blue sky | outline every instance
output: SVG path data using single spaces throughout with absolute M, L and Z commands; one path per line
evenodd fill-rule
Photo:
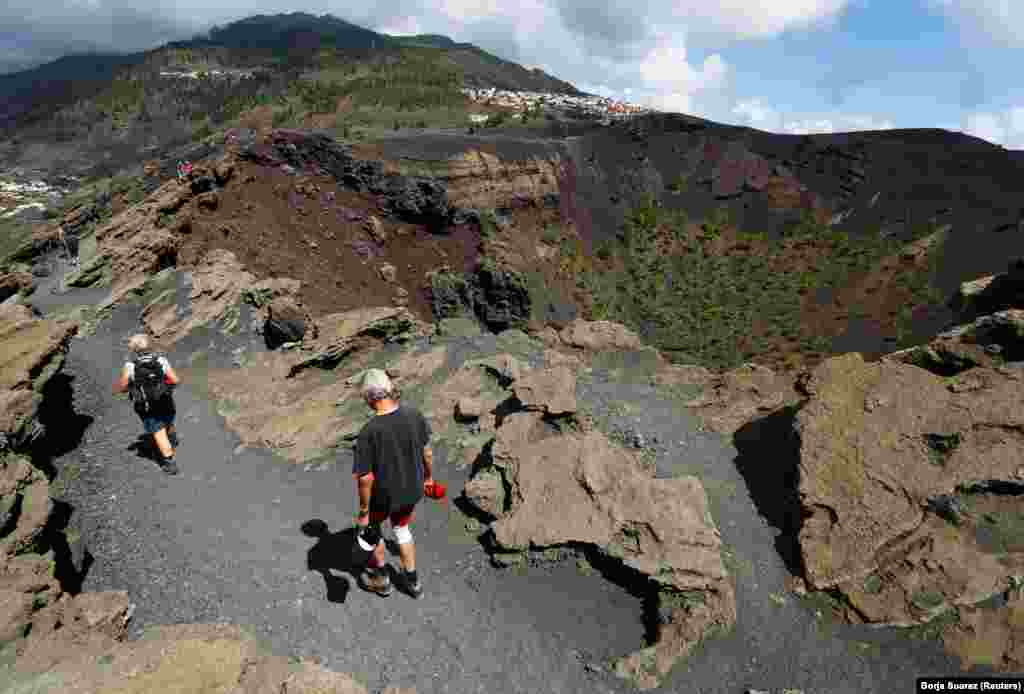
M 820 132 L 899 127 L 940 127 L 965 131 L 1006 147 L 1024 150 L 1024 83 L 1017 65 L 1024 65 L 1024 0 L 585 0 L 378 0 L 369 4 L 324 0 L 302 2 L 257 0 L 174 0 L 8 0 L 0 15 L 0 71 L 58 57 L 62 51 L 90 47 L 138 50 L 251 14 L 298 11 L 328 13 L 387 34 L 438 33 L 478 45 L 502 57 L 542 69 L 588 91 L 658 108 L 779 132 Z

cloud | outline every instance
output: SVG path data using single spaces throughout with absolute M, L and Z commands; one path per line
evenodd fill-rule
M 703 0 L 555 0 L 561 19 L 571 34 L 593 41 L 595 45 L 607 44 L 620 47 L 648 40 L 657 30 L 691 34 L 710 34 L 725 38 L 763 38 L 777 35 L 785 31 L 827 24 L 839 16 L 852 0 L 776 0 L 772 2 L 752 3 L 747 0 L 719 0 L 715 3 Z
M 731 110 L 735 123 L 770 132 L 794 134 L 811 134 L 892 129 L 896 126 L 890 119 L 880 119 L 870 115 L 856 114 L 832 113 L 791 118 L 759 99 L 749 99 L 737 102 Z
M 754 128 L 771 132 L 781 131 L 782 125 L 782 118 L 778 111 L 756 99 L 751 99 L 738 102 L 731 111 L 732 114 L 739 117 L 739 122 Z
M 1006 44 L 1024 45 L 1024 4 L 1016 0 L 929 0 L 929 4 L 956 21 L 961 28 L 973 33 L 982 35 L 986 40 L 998 39 Z
M 1024 149 L 1024 106 L 1017 106 L 994 112 L 977 112 L 969 114 L 965 117 L 962 126 L 964 132 L 992 143 L 1011 149 Z
M 420 24 L 417 18 L 409 16 L 395 18 L 391 23 L 383 25 L 377 30 L 381 33 L 385 33 L 390 35 L 401 36 L 414 35 L 424 33 Z

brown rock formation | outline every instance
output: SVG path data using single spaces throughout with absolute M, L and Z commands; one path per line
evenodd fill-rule
M 17 669 L 20 674 L 45 672 L 63 661 L 80 659 L 90 656 L 95 657 L 118 644 L 125 637 L 127 624 L 134 609 L 125 591 L 105 591 L 90 593 L 82 593 L 73 597 L 64 593 L 57 602 L 41 609 L 33 615 L 28 636 L 17 645 Z
M 34 287 L 35 281 L 31 273 L 21 272 L 0 275 L 0 303 L 17 293 L 22 292 Z
M 981 481 L 1012 479 L 1024 458 L 1024 390 L 1020 373 L 977 369 L 967 373 L 975 384 L 970 390 L 953 389 L 944 379 L 919 368 L 890 361 L 867 365 L 856 353 L 828 360 L 813 371 L 805 387 L 811 398 L 796 417 L 801 440 L 800 495 L 807 516 L 800 535 L 807 580 L 816 589 L 840 586 L 863 615 L 872 620 L 903 624 L 923 620 L 918 592 L 930 590 L 936 596 L 927 610 L 948 604 L 969 604 L 1000 591 L 1006 584 L 1007 568 L 984 554 L 962 534 L 946 529 L 946 523 L 924 512 L 930 501 Z M 881 570 L 887 579 L 882 590 L 857 590 L 856 583 Z M 890 591 L 900 594 L 897 602 Z
M 575 371 L 567 366 L 555 366 L 529 374 L 526 378 L 517 381 L 512 387 L 518 399 L 526 410 L 539 410 L 554 415 L 570 414 L 575 412 L 577 405 L 575 393 L 576 383 Z
M 608 321 L 587 321 L 580 319 L 575 319 L 559 333 L 560 340 L 566 345 L 582 349 L 594 351 L 619 350 L 637 350 L 642 348 L 642 342 L 638 336 L 630 330 L 620 324 Z
M 231 691 L 240 694 L 264 694 L 268 692 L 287 692 L 291 694 L 366 694 L 366 689 L 349 676 L 329 671 L 308 659 L 293 659 L 269 654 L 257 640 L 240 628 L 230 625 L 213 624 L 209 625 L 172 625 L 149 630 L 140 640 L 105 645 L 91 644 L 84 652 L 61 659 L 43 673 L 28 669 L 16 671 L 19 684 L 34 691 L 59 691 L 68 694 L 95 694 L 99 692 L 121 692 L 125 694 L 144 694 L 171 689 L 183 692 Z
M 239 435 L 245 445 L 273 447 L 288 460 L 301 462 L 332 454 L 335 447 L 351 441 L 369 414 L 357 391 L 358 380 L 368 356 L 386 340 L 401 340 L 428 328 L 401 309 L 382 307 L 326 316 L 316 321 L 299 348 L 286 351 L 256 353 L 240 368 L 211 371 L 203 376 L 208 380 L 212 396 L 222 401 L 222 412 L 229 427 Z M 399 387 L 430 375 L 444 363 L 444 348 L 427 355 L 407 355 L 390 368 Z M 352 372 L 326 384 L 318 371 L 322 368 Z M 181 367 L 187 379 L 187 367 Z M 451 418 L 451 408 L 444 415 Z
M 760 365 L 749 363 L 720 375 L 714 375 L 700 367 L 664 367 L 654 378 L 668 384 L 691 384 L 704 387 L 702 393 L 686 403 L 710 430 L 729 436 L 734 433 L 746 422 L 800 401 L 801 396 L 795 389 L 797 379 L 793 374 L 779 373 Z
M 480 470 L 466 486 L 466 497 L 497 520 L 491 525 L 497 546 L 507 551 L 580 543 L 592 545 L 651 579 L 658 587 L 661 606 L 668 617 L 661 625 L 656 644 L 618 661 L 617 673 L 633 679 L 641 688 L 652 688 L 710 629 L 731 627 L 735 620 L 734 592 L 720 555 L 720 535 L 711 520 L 703 487 L 696 478 L 652 479 L 632 454 L 610 444 L 599 432 L 556 434 L 543 421 L 541 412 L 527 412 L 509 415 L 498 430 L 491 452 L 491 465 Z
M 522 161 L 505 160 L 489 153 L 477 150 L 470 150 L 446 162 L 445 170 L 439 173 L 439 177 L 447 183 L 449 199 L 453 205 L 464 208 L 490 209 L 511 206 L 517 202 L 539 205 L 546 194 L 557 193 L 560 158 L 556 155 L 546 158 L 537 157 Z
M 42 534 L 52 511 L 53 504 L 49 494 L 49 482 L 41 471 L 31 465 L 27 459 L 13 455 L 8 455 L 0 459 L 0 513 L 6 521 L 14 520 L 14 530 L 0 539 L 0 559 L 32 550 Z
M 943 634 L 942 639 L 947 650 L 962 655 L 964 667 L 981 666 L 992 666 L 1003 672 L 1021 672 L 1024 668 L 1024 632 L 1019 625 L 1024 624 L 1024 601 L 1017 588 L 1011 592 L 1009 603 L 1005 609 L 996 611 L 967 607 L 960 608 L 958 623 Z
M 300 286 L 298 281 L 284 278 L 258 280 L 243 268 L 231 251 L 215 249 L 208 252 L 193 270 L 191 290 L 184 310 L 173 301 L 173 293 L 165 289 L 143 309 L 142 320 L 150 334 L 168 344 L 175 342 L 197 327 L 221 320 L 237 320 L 237 309 L 241 301 L 246 300 L 256 304 L 256 322 L 262 325 L 269 316 L 271 306 L 277 301 L 290 302 L 302 311 L 297 298 Z M 316 335 L 315 324 L 307 312 L 302 313 L 310 320 L 307 324 Z
M 304 369 L 314 366 L 331 367 L 360 346 L 359 339 L 364 337 L 387 341 L 393 338 L 407 340 L 419 335 L 432 334 L 433 326 L 421 322 L 407 310 L 401 307 L 366 308 L 365 309 L 322 317 L 317 322 L 317 340 L 302 345 L 297 362 L 292 367 L 290 375 L 294 375 Z
M 68 321 L 36 320 L 27 308 L 15 305 L 0 306 L 0 373 L 0 429 L 13 447 L 35 432 L 35 415 L 42 398 L 40 392 L 46 381 L 61 368 L 68 343 L 78 329 L 78 323 Z

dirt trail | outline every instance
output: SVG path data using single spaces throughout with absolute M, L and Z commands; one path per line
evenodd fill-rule
M 418 602 L 396 591 L 388 600 L 362 592 L 343 570 L 348 547 L 344 532 L 357 507 L 348 457 L 320 470 L 284 464 L 263 450 L 236 450 L 238 442 L 203 395 L 201 368 L 184 369 L 190 352 L 205 349 L 212 364 L 230 364 L 231 348 L 249 344 L 213 336 L 192 335 L 169 355 L 189 377 L 177 391 L 180 477 L 168 477 L 133 449 L 142 429 L 128 402 L 111 399 L 109 389 L 125 356 L 124 339 L 138 328 L 138 307 L 119 307 L 91 338 L 73 340 L 65 369 L 73 378 L 76 411 L 95 418 L 78 448 L 56 461 L 67 499 L 75 508 L 71 530 L 83 533 L 94 556 L 83 590 L 125 589 L 137 606 L 129 636 L 138 636 L 149 625 L 178 622 L 229 621 L 248 627 L 276 651 L 322 657 L 325 667 L 354 674 L 374 692 L 388 685 L 414 686 L 419 694 L 486 692 L 626 692 L 629 685 L 590 666 L 635 649 L 643 638 L 640 600 L 599 576 L 580 576 L 573 566 L 502 571 L 489 567 L 482 549 L 469 536 L 451 530 L 461 523 L 457 511 L 425 500 L 414 529 L 426 595 Z M 696 423 L 646 390 L 606 382 L 598 375 L 593 384 L 581 383 L 579 395 L 598 410 L 616 400 L 634 404 L 633 428 L 672 444 L 659 469 L 695 472 L 730 493 L 718 496 L 713 507 L 724 538 L 740 560 L 737 629 L 729 636 L 709 643 L 674 672 L 661 691 L 738 693 L 746 688 L 838 693 L 908 691 L 919 674 L 957 672 L 934 644 L 914 644 L 886 630 L 860 634 L 846 627 L 828 631 L 790 595 L 782 605 L 769 596 L 782 593 L 785 569 L 773 542 L 774 530 L 760 517 L 734 462 L 738 452 L 722 438 L 696 431 Z M 56 297 L 43 285 L 32 300 L 41 311 L 97 297 L 76 293 Z M 457 491 L 465 476 L 445 464 L 446 450 L 437 450 L 437 476 Z M 851 649 L 851 637 L 875 643 L 870 650 Z M 330 536 L 313 537 L 317 519 L 327 526 Z

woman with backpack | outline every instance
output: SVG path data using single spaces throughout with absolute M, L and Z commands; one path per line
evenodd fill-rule
M 162 457 L 161 467 L 169 475 L 179 474 L 174 458 L 178 440 L 174 425 L 176 412 L 171 387 L 179 384 L 180 380 L 165 356 L 158 355 L 150 350 L 149 338 L 142 333 L 130 337 L 129 346 L 134 358 L 124 364 L 121 375 L 113 389 L 116 394 L 128 390 L 136 412 L 142 420 L 145 433 L 151 435 Z

